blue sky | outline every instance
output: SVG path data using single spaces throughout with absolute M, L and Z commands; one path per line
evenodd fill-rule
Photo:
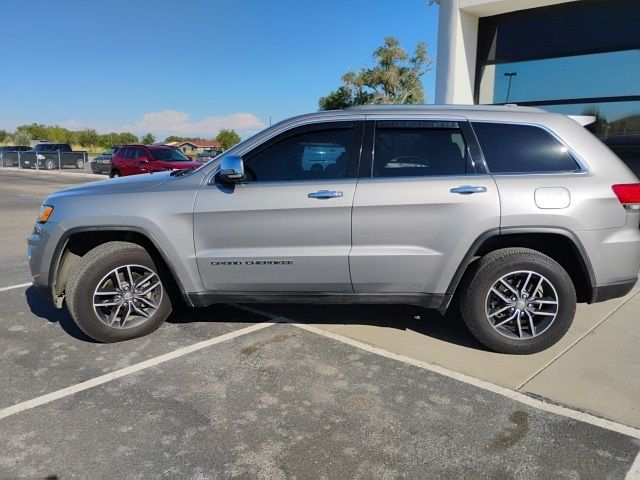
M 219 127 L 236 127 L 244 136 L 268 124 L 270 116 L 274 122 L 296 114 L 317 110 L 318 98 L 339 86 L 341 74 L 373 62 L 371 55 L 387 35 L 396 36 L 407 50 L 412 51 L 418 41 L 426 41 L 429 54 L 435 58 L 438 6 L 428 6 L 426 0 L 261 0 L 169 0 L 46 1 L 7 0 L 2 3 L 2 56 L 0 80 L 0 128 L 12 130 L 18 125 L 32 122 L 61 125 L 73 129 L 92 127 L 101 132 L 116 130 L 150 131 L 160 138 L 168 134 L 215 136 Z M 428 102 L 434 101 L 435 68 L 423 78 Z

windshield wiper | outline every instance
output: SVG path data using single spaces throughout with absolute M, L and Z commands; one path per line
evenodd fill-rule
M 190 167 L 185 169 L 173 170 L 170 174 L 170 176 L 181 176 L 190 173 L 196 169 L 198 167 Z

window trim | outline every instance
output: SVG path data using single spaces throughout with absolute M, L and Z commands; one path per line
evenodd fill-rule
M 578 166 L 580 170 L 574 171 L 564 170 L 560 171 L 540 172 L 491 172 L 478 139 L 478 147 L 481 153 L 488 173 L 492 176 L 526 176 L 573 175 L 584 175 L 590 173 L 588 166 L 582 157 L 571 147 L 555 132 L 545 125 L 536 123 L 517 121 L 493 120 L 474 120 L 470 122 L 470 126 L 473 130 L 473 124 L 476 123 L 502 124 L 527 126 L 540 128 L 548 133 L 565 148 L 566 148 L 571 155 Z M 474 136 L 478 137 L 474 129 Z
M 350 118 L 343 120 L 335 120 L 320 122 L 316 122 L 299 125 L 295 125 L 288 129 L 279 133 L 253 148 L 242 155 L 243 162 L 248 162 L 254 157 L 276 144 L 295 136 L 301 134 L 318 131 L 342 129 L 352 131 L 351 144 L 351 152 L 349 156 L 347 170 L 348 175 L 341 178 L 285 180 L 242 181 L 237 183 L 248 186 L 250 185 L 283 184 L 303 184 L 327 182 L 338 182 L 350 180 L 357 180 L 361 160 L 364 130 L 364 121 Z M 211 178 L 214 180 L 219 169 L 216 170 Z
M 420 179 L 424 180 L 433 179 L 468 177 L 488 174 L 479 144 L 472 129 L 467 119 L 457 118 L 453 119 L 449 118 L 406 118 L 371 118 L 366 121 L 366 125 L 362 148 L 363 152 L 359 172 L 359 179 L 366 179 L 382 180 L 389 179 Z M 408 122 L 422 121 L 429 122 L 453 122 L 457 123 L 466 145 L 467 154 L 466 169 L 466 173 L 456 174 L 418 175 L 391 177 L 377 177 L 373 176 L 373 172 L 375 153 L 375 135 L 378 123 L 387 121 Z

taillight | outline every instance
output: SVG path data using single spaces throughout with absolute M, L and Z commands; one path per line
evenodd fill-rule
M 633 211 L 637 212 L 640 211 L 640 183 L 633 184 L 621 184 L 613 185 L 612 189 L 622 205 L 629 211 Z

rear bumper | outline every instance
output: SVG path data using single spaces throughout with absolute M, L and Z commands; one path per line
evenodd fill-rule
M 597 285 L 593 287 L 592 300 L 590 303 L 597 303 L 616 298 L 622 297 L 629 293 L 634 287 L 638 281 L 638 277 L 636 277 L 631 279 L 619 282 L 603 285 Z

